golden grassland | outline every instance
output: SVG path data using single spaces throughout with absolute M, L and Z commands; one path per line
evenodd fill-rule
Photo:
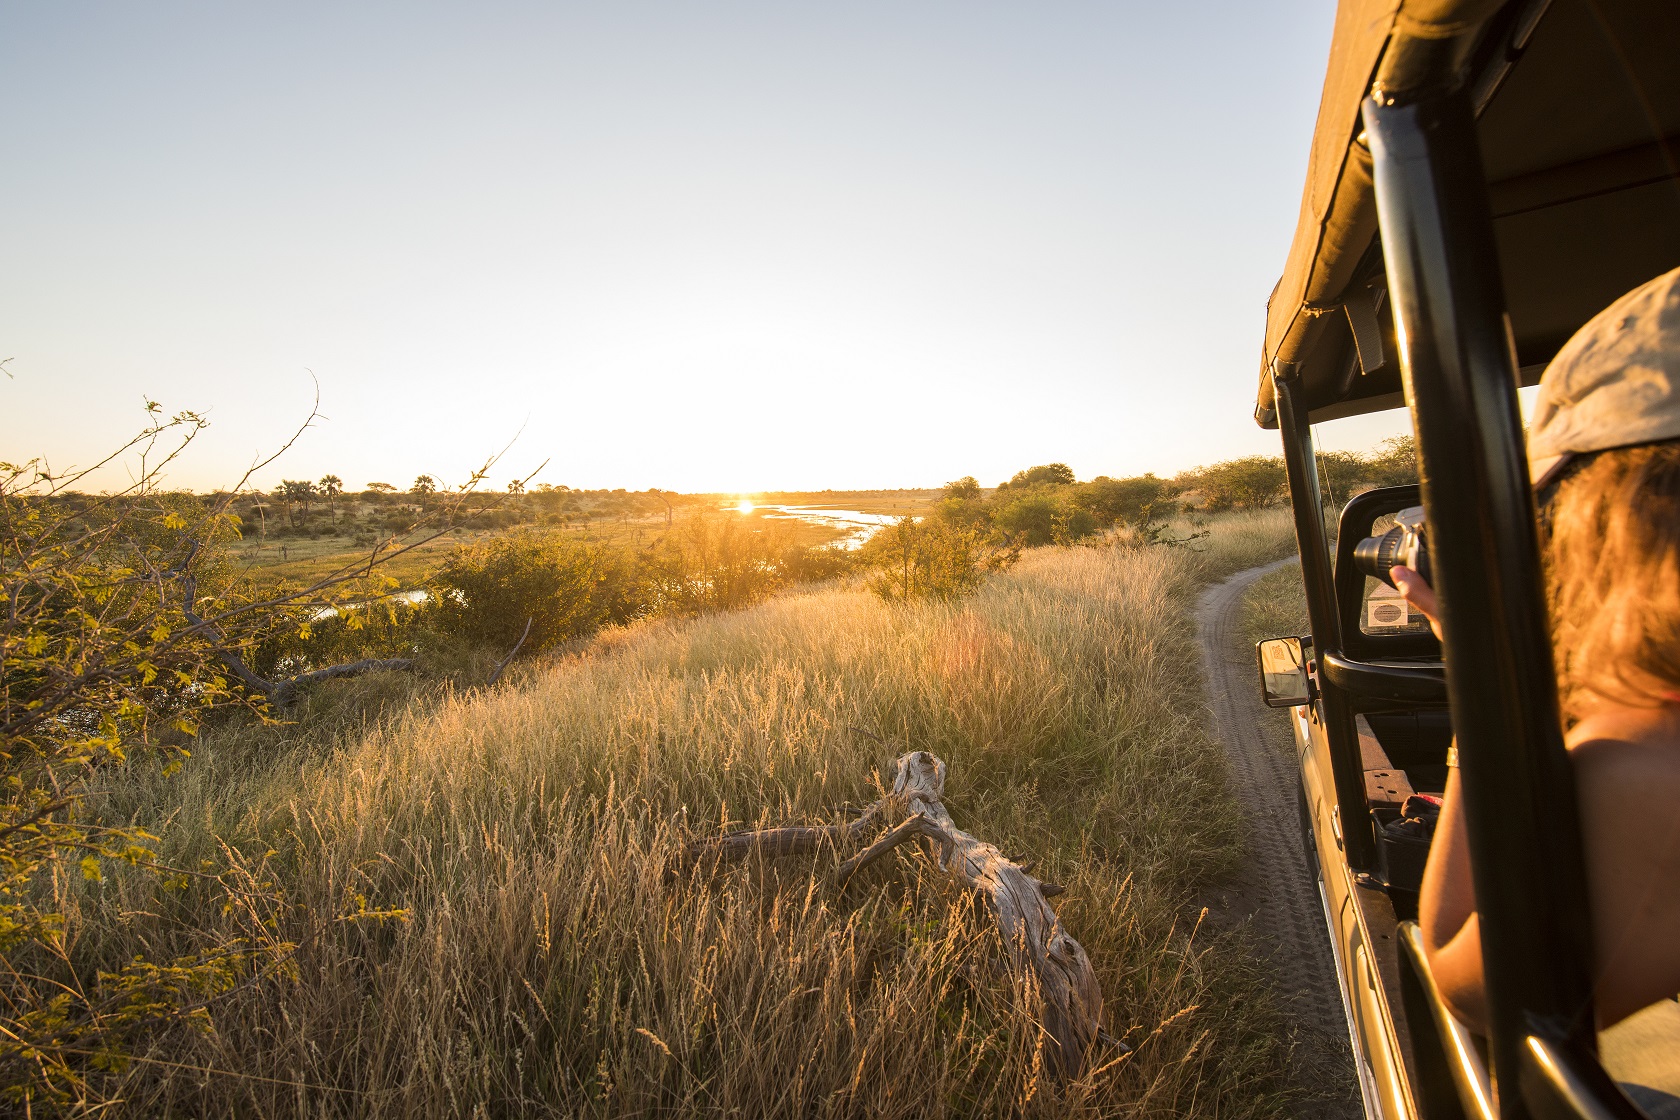
M 220 997 L 207 1032 L 178 1031 L 125 1068 L 124 1107 L 143 1114 L 410 1116 L 1262 1116 L 1285 1115 L 1289 1039 L 1242 934 L 1201 929 L 1193 897 L 1232 868 L 1241 844 L 1220 750 L 1208 735 L 1191 611 L 1202 584 L 1293 549 L 1286 512 L 1216 517 L 1204 550 L 1104 546 L 1036 550 L 963 601 L 887 604 L 854 582 L 791 593 L 738 613 L 644 623 L 603 634 L 584 651 L 515 671 L 499 688 L 419 700 L 363 725 L 321 716 L 402 685 L 373 678 L 318 692 L 293 727 L 225 729 L 202 743 L 179 775 L 115 774 L 92 801 L 106 817 L 153 826 L 175 866 L 234 857 L 283 895 L 270 932 L 298 945 L 286 971 Z M 827 860 L 795 857 L 666 879 L 669 857 L 687 840 L 746 823 L 825 820 L 876 797 L 876 781 L 903 748 L 931 749 L 951 765 L 946 799 L 960 826 L 1038 862 L 1035 875 L 1068 886 L 1056 909 L 1093 958 L 1106 998 L 1105 1025 L 1136 1052 L 1104 1052 L 1080 1081 L 1057 1086 L 1047 1076 L 1029 1003 L 1015 997 L 986 917 L 921 854 L 906 848 L 837 893 Z M 186 952 L 252 917 L 215 911 L 196 887 L 160 896 L 149 879 L 120 874 L 71 886 L 78 955 L 109 962 Z M 403 911 L 388 920 L 337 920 L 360 909 Z
M 1310 632 L 1300 566 L 1292 563 L 1255 580 L 1244 596 L 1241 624 L 1248 646 L 1265 638 L 1285 636 L 1304 636 Z
M 715 503 L 690 504 L 677 511 L 669 528 L 663 513 L 597 518 L 585 524 L 543 524 L 524 527 L 524 531 L 580 543 L 633 547 L 651 545 L 667 532 L 682 534 L 695 518 L 734 519 L 757 531 L 773 533 L 778 541 L 789 546 L 818 547 L 838 541 L 844 534 L 834 527 L 787 517 L 770 517 L 762 510 L 744 514 L 732 508 L 727 496 L 716 496 Z M 247 525 L 245 537 L 233 547 L 235 560 L 262 579 L 308 583 L 367 558 L 371 549 L 346 535 L 260 537 Z M 842 493 L 757 495 L 755 502 L 789 504 L 901 516 L 924 515 L 938 495 L 920 492 Z M 404 587 L 417 586 L 452 550 L 504 534 L 507 529 L 462 529 L 449 531 L 382 565 L 380 570 Z

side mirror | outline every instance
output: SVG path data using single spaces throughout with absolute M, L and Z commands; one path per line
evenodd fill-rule
M 1263 639 L 1256 646 L 1263 700 L 1267 706 L 1276 708 L 1301 706 L 1312 702 L 1312 686 L 1307 670 L 1302 641 L 1295 637 Z

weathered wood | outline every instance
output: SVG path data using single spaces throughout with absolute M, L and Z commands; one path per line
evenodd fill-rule
M 534 623 L 534 617 L 529 617 L 520 637 L 510 651 L 497 665 L 486 682 L 486 687 L 494 686 L 499 680 L 508 666 L 527 640 Z
M 1068 933 L 1047 901 L 1042 884 L 1004 856 L 998 848 L 958 828 L 942 802 L 947 767 L 929 752 L 917 751 L 900 757 L 891 799 L 907 814 L 921 818 L 920 831 L 940 842 L 940 867 L 960 878 L 988 899 L 996 916 L 1002 938 L 1018 969 L 1032 976 L 1042 1004 L 1042 1025 L 1055 1044 L 1048 1055 L 1054 1068 L 1069 1078 L 1084 1070 L 1087 1054 L 1099 1035 L 1103 996 L 1090 960 L 1080 944 Z
M 265 695 L 276 708 L 284 709 L 295 703 L 303 689 L 326 680 L 348 678 L 375 671 L 412 671 L 417 664 L 413 658 L 364 659 L 275 680 L 263 678 L 250 669 L 233 646 L 229 644 L 219 628 L 196 613 L 196 580 L 189 571 L 182 575 L 183 614 L 190 624 L 203 630 L 211 639 L 220 658 L 250 690 Z M 196 543 L 193 547 L 194 554 L 199 549 Z
M 716 862 L 732 862 L 741 860 L 755 852 L 768 857 L 815 853 L 825 846 L 840 847 L 854 842 L 862 836 L 882 810 L 881 802 L 862 810 L 855 820 L 842 824 L 819 826 L 791 826 L 768 829 L 737 831 L 691 844 L 683 852 L 676 865 L 667 870 L 667 878 L 674 877 L 681 868 L 710 860 Z
M 942 801 L 947 769 L 945 763 L 927 751 L 915 751 L 899 757 L 892 792 L 866 810 L 860 819 L 844 825 L 798 827 L 738 832 L 690 846 L 685 861 L 710 856 L 720 860 L 739 859 L 756 850 L 767 855 L 811 853 L 828 844 L 836 849 L 861 839 L 866 826 L 877 817 L 892 825 L 867 848 L 840 863 L 835 876 L 842 889 L 858 874 L 900 844 L 919 836 L 935 842 L 939 867 L 962 881 L 988 901 L 1017 975 L 1036 999 L 1039 1018 L 1047 1037 L 1047 1065 L 1064 1079 L 1083 1073 L 1092 1045 L 1100 1040 L 1122 1046 L 1101 1030 L 1102 995 L 1092 964 L 1082 947 L 1065 929 L 1046 900 L 1066 889 L 1039 881 L 994 846 L 958 829 Z

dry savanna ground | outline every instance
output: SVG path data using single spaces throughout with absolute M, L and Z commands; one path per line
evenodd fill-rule
M 94 800 L 103 815 L 153 826 L 175 866 L 235 860 L 270 906 L 222 912 L 202 883 L 160 895 L 153 879 L 119 874 L 74 886 L 78 952 L 112 962 L 188 952 L 210 935 L 258 928 L 298 946 L 284 965 L 215 1000 L 210 1030 L 179 1030 L 126 1067 L 118 1093 L 139 1114 L 293 1116 L 1267 1116 L 1286 1115 L 1289 1043 L 1243 935 L 1199 929 L 1196 893 L 1231 869 L 1241 843 L 1220 752 L 1207 733 L 1191 612 L 1199 586 L 1293 548 L 1284 513 L 1217 517 L 1204 549 L 1105 546 L 1040 549 L 960 602 L 886 603 L 855 583 L 787 594 L 746 611 L 607 631 L 585 650 L 514 672 L 499 687 L 395 707 L 362 725 L 325 722 L 225 730 L 203 742 L 178 775 L 118 774 Z M 951 765 L 946 800 L 960 827 L 1038 861 L 1035 874 L 1068 887 L 1054 906 L 1094 961 L 1106 998 L 1105 1027 L 1135 1050 L 1102 1052 L 1080 1081 L 1058 1085 L 1048 1076 L 1030 1005 L 1015 998 L 986 916 L 915 847 L 902 848 L 838 893 L 827 857 L 786 857 L 668 879 L 663 872 L 682 843 L 746 823 L 837 820 L 842 806 L 869 803 L 899 750 L 931 749 Z M 365 695 L 396 686 L 372 678 L 342 686 Z M 325 690 L 308 703 L 344 706 Z

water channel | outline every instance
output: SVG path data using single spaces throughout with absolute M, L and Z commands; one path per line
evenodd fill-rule
M 835 542 L 835 546 L 847 550 L 857 549 L 880 529 L 896 522 L 899 515 L 873 513 L 813 506 L 759 505 L 753 509 L 768 518 L 794 519 L 839 530 L 846 535 Z

